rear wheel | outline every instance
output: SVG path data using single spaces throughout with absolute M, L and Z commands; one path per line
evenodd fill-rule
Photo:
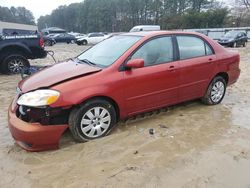
M 9 55 L 5 57 L 4 57 L 1 65 L 1 69 L 3 73 L 8 74 L 16 74 L 20 73 L 23 68 L 26 68 L 30 66 L 29 61 L 23 56 L 19 54 L 11 54 L 13 55 Z
M 243 45 L 243 47 L 246 47 L 246 42 L 244 42 Z
M 220 76 L 216 76 L 212 81 L 209 86 L 205 95 L 202 99 L 202 102 L 205 104 L 210 105 L 214 105 L 218 104 L 223 100 L 226 90 L 226 82 L 224 78 Z
M 114 126 L 116 122 L 116 114 L 115 109 L 112 104 L 111 104 L 107 101 L 100 99 L 96 99 L 87 102 L 79 108 L 74 109 L 71 113 L 69 119 L 69 128 L 72 134 L 74 139 L 79 142 L 82 142 L 91 140 L 99 138 L 107 135 Z

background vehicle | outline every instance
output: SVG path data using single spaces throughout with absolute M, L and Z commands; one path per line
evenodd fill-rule
M 190 100 L 201 98 L 204 104 L 215 105 L 222 101 L 226 91 L 226 87 L 236 82 L 240 74 L 238 53 L 229 51 L 213 40 L 201 34 L 194 33 L 158 31 L 159 32 L 142 32 L 125 34 L 112 37 L 90 48 L 74 59 L 59 63 L 41 71 L 19 83 L 18 93 L 9 110 L 9 126 L 13 136 L 21 147 L 31 151 L 35 151 L 58 148 L 59 137 L 68 127 L 76 140 L 82 142 L 102 137 L 108 134 L 116 124 L 118 119 L 123 119 L 140 113 Z
M 248 39 L 247 35 L 245 34 L 247 33 L 235 31 L 230 31 L 228 32 L 222 37 L 218 40 L 218 43 L 224 46 L 233 47 L 237 47 L 242 45 L 244 47 L 246 46 Z
M 53 35 L 49 36 L 51 35 L 45 35 L 47 36 L 43 36 L 45 46 L 52 46 L 57 43 L 56 42 L 56 40 L 51 36 L 55 36 Z
M 50 27 L 48 28 L 42 29 L 41 31 L 43 35 L 56 34 L 62 33 L 66 33 L 66 30 L 56 27 Z
M 57 44 L 58 43 L 69 43 L 67 44 L 72 43 L 73 43 L 77 40 L 76 39 L 74 36 L 67 33 L 62 33 L 60 34 L 56 34 L 51 36 L 51 38 L 55 40 Z
M 4 36 L 2 35 L 0 39 L 0 71 L 3 73 L 7 74 L 11 74 L 20 73 L 21 69 L 24 67 L 30 67 L 29 63 L 27 59 L 45 58 L 47 54 L 45 50 L 44 49 L 44 41 L 42 37 L 41 36 L 36 34 L 37 35 L 20 35 Z
M 76 43 L 79 45 L 96 44 L 108 38 L 109 36 L 110 35 L 105 35 L 101 33 L 90 33 L 85 37 L 83 37 L 76 40 Z
M 132 32 L 147 31 L 156 31 L 160 30 L 160 26 L 158 25 L 139 25 L 134 27 L 129 31 Z
M 76 39 L 76 40 L 80 38 L 86 37 L 88 35 L 85 34 L 73 32 L 69 32 L 68 34 L 73 35 Z

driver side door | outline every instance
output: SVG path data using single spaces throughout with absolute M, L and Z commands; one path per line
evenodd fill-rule
M 179 76 L 178 63 L 175 59 L 172 36 L 161 36 L 163 37 L 154 38 L 145 43 L 136 52 L 132 54 L 131 59 L 137 59 L 139 58 L 144 59 L 144 67 L 136 69 L 128 70 L 124 71 L 125 88 L 124 86 L 125 96 L 125 103 L 128 115 L 132 115 L 141 112 L 151 110 L 155 108 L 177 103 L 179 94 L 178 92 L 179 90 Z

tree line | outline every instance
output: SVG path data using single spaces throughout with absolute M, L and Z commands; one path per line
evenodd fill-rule
M 211 27 L 222 27 L 226 22 L 226 18 L 229 12 L 226 8 L 220 7 L 218 2 L 211 0 L 86 0 L 81 3 L 75 3 L 68 6 L 61 6 L 54 10 L 51 15 L 41 16 L 38 20 L 38 27 L 43 28 L 51 26 L 57 26 L 65 29 L 69 31 L 76 31 L 85 33 L 97 31 L 116 32 L 127 31 L 135 25 L 154 24 L 161 25 L 162 29 L 202 28 Z
M 80 3 L 74 3 L 67 6 L 60 6 L 56 9 L 52 11 L 51 15 L 41 16 L 37 21 L 37 25 L 40 30 L 47 27 L 60 27 L 69 31 L 85 33 L 94 32 L 118 32 L 129 31 L 133 26 L 138 25 L 155 24 L 160 25 L 162 29 L 177 29 L 200 28 L 233 27 L 246 26 L 250 26 L 250 21 L 249 0 L 232 0 L 231 9 L 226 6 L 219 1 L 215 0 L 85 0 Z M 5 21 L 9 21 L 32 24 L 34 23 L 34 15 L 23 7 L 12 8 L 0 7 L 0 20 Z
M 0 21 L 12 22 L 16 23 L 29 24 L 34 25 L 35 23 L 35 19 L 32 12 L 24 7 L 9 7 L 11 8 L 5 7 L 1 7 L 0 5 Z

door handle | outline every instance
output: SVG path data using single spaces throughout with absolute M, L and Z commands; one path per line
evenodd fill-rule
M 208 61 L 210 63 L 214 62 L 213 61 L 213 58 L 209 58 Z
M 175 71 L 175 66 L 171 65 L 169 68 L 170 73 L 171 72 Z

